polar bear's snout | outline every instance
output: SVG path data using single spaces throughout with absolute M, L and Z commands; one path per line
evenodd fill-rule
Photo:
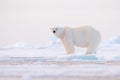
M 53 32 L 54 33 L 56 33 L 55 29 Z

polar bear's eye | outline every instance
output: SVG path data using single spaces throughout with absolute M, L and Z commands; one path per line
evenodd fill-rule
M 57 28 L 54 30 L 59 30 Z

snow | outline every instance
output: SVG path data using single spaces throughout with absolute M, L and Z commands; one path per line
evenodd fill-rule
M 3 72 L 2 76 L 3 75 L 7 73 L 12 73 L 8 76 L 19 75 L 23 75 L 23 74 L 25 75 L 26 74 L 34 76 L 39 76 L 43 77 L 47 76 L 51 76 L 56 75 L 54 76 L 59 76 L 59 75 L 63 77 L 64 76 L 72 76 L 70 75 L 75 76 L 95 76 L 93 75 L 100 76 L 109 76 L 113 75 L 111 76 L 118 74 L 116 73 L 120 73 L 120 72 L 114 73 L 115 72 L 118 70 L 119 71 L 120 71 L 120 67 L 116 66 L 111 66 L 108 68 L 107 66 L 101 65 L 97 64 L 99 65 L 86 65 L 88 64 L 81 65 L 77 65 L 73 66 L 75 65 L 69 66 L 65 66 L 67 67 L 62 66 L 52 65 L 48 66 L 44 65 L 37 65 L 33 64 L 35 65 L 30 65 L 28 68 L 28 65 L 26 65 L 18 66 L 20 65 L 16 66 L 17 65 L 13 66 L 15 65 L 9 66 L 0 66 L 0 73 Z M 101 74 L 98 74 L 102 72 L 105 72 Z M 110 74 L 110 72 L 114 72 L 112 73 L 114 74 Z M 113 69 L 111 71 L 111 68 L 115 68 Z M 78 73 L 83 72 L 80 74 Z M 106 71 L 110 71 L 108 72 Z M 14 69 L 11 69 L 12 68 Z M 89 74 L 90 73 L 92 74 Z
M 81 48 L 77 48 L 76 46 L 76 51 L 75 53 L 70 55 L 66 55 L 64 48 L 60 41 L 55 36 L 51 36 L 53 37 L 50 37 L 50 44 L 44 45 L 35 45 L 28 43 L 21 42 L 10 45 L 8 45 L 0 46 L 0 63 L 18 63 L 18 65 L 0 65 L 0 73 L 4 73 L 2 74 L 0 74 L 0 76 L 13 76 L 22 75 L 23 80 L 29 80 L 33 78 L 33 77 L 37 77 L 62 76 L 60 77 L 69 76 L 103 76 L 101 77 L 108 76 L 120 76 L 120 66 L 118 65 L 110 65 L 112 66 L 101 64 L 91 64 L 73 65 L 66 65 L 62 66 L 58 64 L 42 64 L 45 62 L 53 61 L 64 62 L 84 61 L 84 62 L 88 61 L 93 62 L 95 61 L 103 63 L 107 61 L 120 61 L 120 36 L 116 36 L 105 42 L 101 42 L 100 46 L 99 46 L 97 54 L 85 54 L 86 50 L 87 49 Z M 22 63 L 24 64 L 19 64 Z M 103 74 L 98 74 L 101 73 Z M 28 64 L 29 63 L 31 64 Z
M 0 57 L 28 57 L 39 57 L 41 59 L 48 61 L 63 61 L 67 60 L 67 61 L 71 60 L 70 61 L 91 60 L 120 60 L 120 45 L 119 40 L 120 42 L 120 36 L 116 36 L 109 40 L 105 42 L 102 42 L 99 47 L 98 50 L 97 54 L 93 55 L 87 55 L 85 54 L 86 50 L 87 49 L 81 48 L 77 48 L 76 46 L 76 51 L 75 53 L 70 55 L 66 55 L 65 50 L 59 39 L 58 40 L 55 36 L 51 36 L 53 37 L 50 37 L 50 44 L 46 45 L 35 45 L 28 43 L 20 42 L 22 43 L 16 43 L 11 45 L 1 46 L 0 49 Z

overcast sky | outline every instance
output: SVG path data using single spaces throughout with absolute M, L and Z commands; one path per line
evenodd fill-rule
M 58 26 L 66 26 L 75 27 L 83 25 L 90 25 L 94 27 L 100 31 L 102 35 L 103 40 L 106 40 L 116 35 L 120 35 L 120 0 L 0 0 L 0 44 L 10 44 L 18 42 L 27 42 L 36 44 L 47 43 L 49 42 L 49 39 L 52 34 L 49 28 L 57 25 Z

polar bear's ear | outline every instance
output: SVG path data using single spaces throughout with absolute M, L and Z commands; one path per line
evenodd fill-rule
M 53 28 L 53 27 L 49 29 L 51 30 L 55 29 Z

